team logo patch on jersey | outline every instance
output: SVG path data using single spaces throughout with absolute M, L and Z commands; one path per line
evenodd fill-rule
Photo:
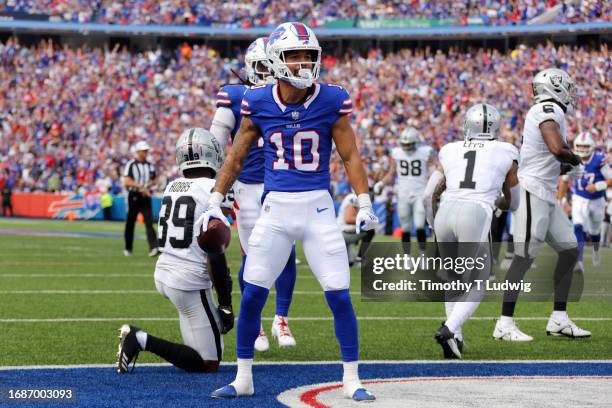
M 300 116 L 299 112 L 297 111 L 293 111 L 291 114 L 292 119 L 294 120 L 298 120 Z

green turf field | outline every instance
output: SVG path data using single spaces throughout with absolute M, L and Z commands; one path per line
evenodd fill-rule
M 145 240 L 137 237 L 134 257 L 126 258 L 122 254 L 123 238 L 35 236 L 8 234 L 7 229 L 115 233 L 122 233 L 124 224 L 107 222 L 74 222 L 38 220 L 3 220 L 0 225 L 0 264 L 0 365 L 26 365 L 111 363 L 115 361 L 117 329 L 125 322 L 132 323 L 160 337 L 181 341 L 174 306 L 155 291 L 153 276 L 155 259 L 148 258 Z M 612 359 L 612 299 L 607 301 L 586 301 L 570 305 L 570 315 L 580 325 L 593 332 L 593 338 L 580 341 L 546 337 L 545 326 L 551 307 L 548 303 L 518 303 L 517 312 L 521 328 L 536 339 L 531 343 L 521 344 L 493 341 L 491 335 L 500 307 L 498 303 L 482 303 L 475 317 L 463 327 L 466 344 L 464 358 L 484 360 L 505 359 Z M 361 302 L 359 272 L 356 268 L 352 273 L 353 302 L 359 319 L 361 360 L 441 359 L 441 352 L 432 335 L 443 320 L 444 306 L 440 303 L 385 303 Z M 268 352 L 255 356 L 258 361 L 292 360 L 297 361 L 338 360 L 339 354 L 330 313 L 319 285 L 304 262 L 298 266 L 298 277 L 290 315 L 290 324 L 298 344 L 297 348 L 280 350 L 274 343 Z M 586 277 L 612 273 L 612 251 L 604 249 L 602 266 L 597 273 L 591 269 L 589 248 L 585 257 Z M 240 300 L 235 277 L 241 260 L 235 235 L 228 256 L 235 282 L 234 306 L 237 312 Z M 235 329 L 225 337 L 225 360 L 234 361 Z M 274 312 L 274 296 L 273 292 L 264 310 L 264 327 L 268 332 Z M 138 362 L 159 362 L 156 357 L 144 352 Z M 136 233 L 144 234 L 144 228 L 138 225 Z M 298 247 L 298 258 L 304 259 Z

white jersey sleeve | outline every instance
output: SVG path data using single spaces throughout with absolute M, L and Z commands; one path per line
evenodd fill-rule
M 519 165 L 518 177 L 523 188 L 540 198 L 551 203 L 555 203 L 558 178 L 560 174 L 560 163 L 550 151 L 543 138 L 540 129 L 540 124 L 546 121 L 553 121 L 559 124 L 563 141 L 567 143 L 567 126 L 564 112 L 560 106 L 552 102 L 543 102 L 532 106 L 525 118 Z
M 514 161 L 518 160 L 518 152 L 516 148 L 508 143 L 496 141 L 462 141 L 448 144 L 441 149 L 439 155 L 439 161 L 442 166 L 446 180 L 446 189 L 442 197 L 442 201 L 452 200 L 477 201 L 485 204 L 493 209 L 495 201 L 501 191 L 506 177 Z
M 158 224 L 158 242 L 161 253 L 156 266 L 155 278 L 170 287 L 183 290 L 198 290 L 212 287 L 207 268 L 207 257 L 197 244 L 197 236 L 199 232 L 194 227 L 195 221 L 205 211 L 215 180 L 206 178 L 189 179 L 185 178 L 180 178 L 169 183 L 163 195 Z

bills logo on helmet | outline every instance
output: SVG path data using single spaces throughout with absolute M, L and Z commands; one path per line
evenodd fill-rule
M 306 44 L 309 40 L 309 35 L 308 30 L 303 24 L 299 23 L 293 23 L 291 27 L 293 31 L 294 30 L 297 35 L 299 40 L 305 42 Z
M 282 26 L 278 26 L 276 30 L 269 35 L 268 40 L 268 44 L 271 45 L 275 42 L 280 39 L 285 32 L 285 28 L 281 25 Z

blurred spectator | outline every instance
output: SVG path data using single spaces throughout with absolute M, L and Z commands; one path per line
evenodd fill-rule
M 118 47 L 101 49 L 59 47 L 45 40 L 32 47 L 24 47 L 11 38 L 0 46 L 0 167 L 9 170 L 10 185 L 17 191 L 104 192 L 121 193 L 121 169 L 132 157 L 129 146 L 146 136 L 152 149 L 150 156 L 159 176 L 153 190 L 162 192 L 167 180 L 179 175 L 174 158 L 174 144 L 183 129 L 192 126 L 209 127 L 214 113 L 216 91 L 221 84 L 233 81 L 230 70 L 239 68 L 238 59 L 220 58 L 215 50 L 194 44 L 187 59 L 181 51 L 183 45 L 170 54 L 157 50 L 134 54 Z M 524 117 L 531 103 L 531 79 L 538 70 L 553 66 L 567 70 L 584 92 L 578 111 L 568 121 L 570 139 L 580 131 L 590 130 L 599 145 L 604 144 L 612 131 L 610 84 L 612 61 L 606 44 L 594 49 L 569 46 L 554 46 L 550 43 L 532 47 L 520 46 L 506 53 L 487 49 L 436 51 L 428 49 L 405 49 L 385 55 L 375 48 L 365 56 L 324 54 L 329 58 L 320 80 L 345 86 L 352 97 L 355 105 L 352 121 L 372 183 L 388 170 L 388 153 L 396 143 L 396 136 L 407 126 L 413 126 L 423 134 L 423 142 L 438 147 L 460 136 L 464 111 L 473 104 L 485 101 L 497 107 L 502 115 L 501 138 L 514 143 L 520 141 Z M 351 191 L 338 156 L 334 154 L 331 165 L 334 195 L 343 195 Z M 386 201 L 387 191 L 377 201 Z
M 498 25 L 521 24 L 549 12 L 552 16 L 545 22 L 611 21 L 612 7 L 610 1 L 598 0 L 471 0 L 467 1 L 447 0 L 378 1 L 366 0 L 296 0 L 289 2 L 263 0 L 248 2 L 236 0 L 209 0 L 205 2 L 194 0 L 0 0 L 0 12 L 20 12 L 51 15 L 64 21 L 77 22 L 96 22 L 114 24 L 124 24 L 197 25 L 242 28 L 262 26 L 274 26 L 287 21 L 301 21 L 315 27 L 337 19 L 356 19 L 369 20 L 392 19 L 452 19 L 457 24 L 475 24 Z
M 12 189 L 9 183 L 5 182 L 1 190 L 2 200 L 2 216 L 5 217 L 9 216 L 8 213 L 10 210 L 10 216 L 14 216 L 12 205 Z

